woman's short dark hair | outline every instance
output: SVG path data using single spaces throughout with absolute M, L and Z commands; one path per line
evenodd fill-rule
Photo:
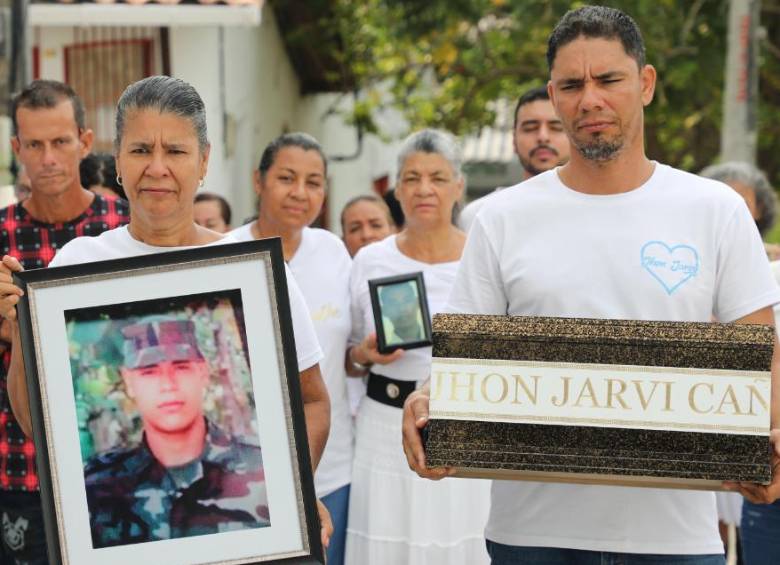
M 306 133 L 300 132 L 284 133 L 271 141 L 266 147 L 262 154 L 258 167 L 262 179 L 264 179 L 268 171 L 273 165 L 280 150 L 287 147 L 297 147 L 306 151 L 316 151 L 321 157 L 324 167 L 325 176 L 327 179 L 327 159 L 319 142 L 312 136 Z
M 368 202 L 377 206 L 385 214 L 389 224 L 393 227 L 395 226 L 395 222 L 388 204 L 379 196 L 375 194 L 363 194 L 351 198 L 343 207 L 340 218 L 341 222 L 342 230 L 344 230 L 345 213 L 349 208 L 358 203 L 363 202 Z
M 160 75 L 145 78 L 129 85 L 122 94 L 118 102 L 116 112 L 116 121 L 115 150 L 119 149 L 128 113 L 139 110 L 153 109 L 163 113 L 171 113 L 186 119 L 190 121 L 196 134 L 200 150 L 204 151 L 209 145 L 207 132 L 205 106 L 203 101 L 194 87 L 181 79 Z
M 551 70 L 558 50 L 562 47 L 580 37 L 610 39 L 618 39 L 628 55 L 635 59 L 640 69 L 645 66 L 645 48 L 640 29 L 634 20 L 627 14 L 617 9 L 604 6 L 585 6 L 578 9 L 567 12 L 556 25 L 548 40 L 547 59 L 549 69 Z
M 226 225 L 230 225 L 232 214 L 230 206 L 226 200 L 221 196 L 213 193 L 205 192 L 199 192 L 194 199 L 194 203 L 205 202 L 218 202 L 221 216 Z
M 112 154 L 105 153 L 91 153 L 80 162 L 80 175 L 81 185 L 88 189 L 96 185 L 103 186 L 112 190 L 121 198 L 126 199 L 126 195 L 122 186 L 118 184 L 115 160 Z

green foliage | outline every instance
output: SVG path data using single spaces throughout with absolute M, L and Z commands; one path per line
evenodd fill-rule
M 772 229 L 764 235 L 764 241 L 771 243 L 780 243 L 780 222 L 776 222 Z
M 339 60 L 350 69 L 362 91 L 372 93 L 360 104 L 354 120 L 373 130 L 372 114 L 384 104 L 400 108 L 413 129 L 426 126 L 442 127 L 460 135 L 473 132 L 495 119 L 488 103 L 499 98 L 514 98 L 529 87 L 545 83 L 548 73 L 545 56 L 547 38 L 557 20 L 569 9 L 586 3 L 572 0 L 332 0 L 329 16 L 320 23 L 322 28 L 339 31 L 342 38 Z M 601 2 L 621 9 L 632 15 L 643 29 L 649 62 L 658 68 L 659 82 L 655 100 L 647 111 L 647 146 L 650 157 L 689 170 L 697 170 L 716 160 L 719 149 L 728 13 L 728 0 L 618 0 Z M 759 162 L 778 186 L 780 182 L 780 160 L 774 158 L 780 146 L 780 21 L 780 0 L 763 0 L 762 23 L 767 35 L 762 44 Z M 390 89 L 390 97 L 375 95 L 379 85 Z

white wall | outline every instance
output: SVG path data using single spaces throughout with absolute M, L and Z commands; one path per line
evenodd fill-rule
M 227 165 L 221 142 L 223 137 L 222 116 L 224 110 L 220 94 L 219 68 L 220 62 L 219 27 L 192 27 L 172 28 L 170 34 L 170 58 L 171 74 L 191 84 L 198 91 L 206 106 L 208 135 L 212 143 L 207 176 L 204 182 L 210 191 L 223 195 L 227 194 L 225 184 Z
M 240 225 L 242 220 L 257 213 L 252 184 L 252 173 L 266 144 L 285 130 L 289 130 L 300 98 L 298 80 L 290 63 L 270 8 L 266 5 L 260 27 L 198 28 L 173 28 L 170 35 L 171 71 L 173 75 L 189 82 L 198 89 L 206 105 L 209 134 L 212 145 L 209 167 L 204 189 L 227 197 L 233 209 L 233 225 Z
M 242 93 L 233 93 L 243 95 L 245 102 L 252 110 L 252 120 L 245 125 L 244 138 L 248 148 L 248 156 L 244 165 L 236 174 L 242 187 L 239 200 L 246 216 L 256 215 L 256 200 L 252 186 L 252 175 L 258 164 L 262 152 L 269 142 L 282 133 L 296 128 L 293 124 L 300 101 L 300 82 L 287 54 L 281 35 L 270 7 L 266 4 L 263 9 L 263 20 L 256 36 L 256 42 L 252 45 L 253 71 L 251 87 Z M 238 59 L 245 58 L 244 47 L 236 44 L 234 52 Z M 247 72 L 247 64 L 241 63 L 235 67 L 235 74 Z
M 65 68 L 64 61 L 64 52 L 63 48 L 74 41 L 74 34 L 72 28 L 50 27 L 52 28 L 45 28 L 35 35 L 39 38 L 40 70 L 40 78 L 63 81 Z

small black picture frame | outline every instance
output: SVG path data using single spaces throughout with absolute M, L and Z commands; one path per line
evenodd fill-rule
M 35 442 L 49 563 L 56 564 L 204 563 L 216 564 L 324 564 L 324 556 L 305 423 L 285 266 L 279 237 L 247 242 L 211 246 L 15 273 L 14 282 L 26 292 L 17 309 Z M 249 421 L 256 421 L 257 443 L 222 440 L 214 453 L 225 453 L 229 446 L 237 446 L 247 457 L 226 472 L 246 473 L 248 458 L 262 449 L 262 467 L 253 468 L 245 480 L 254 484 L 240 493 L 255 510 L 263 499 L 268 507 L 267 524 L 259 522 L 240 528 L 204 534 L 190 533 L 101 545 L 96 542 L 87 470 L 97 457 L 111 465 L 114 449 L 84 460 L 79 405 L 86 393 L 74 385 L 83 374 L 81 365 L 74 363 L 74 342 L 94 357 L 99 345 L 88 341 L 96 331 L 76 333 L 82 320 L 97 320 L 104 344 L 122 342 L 127 350 L 128 326 L 112 325 L 123 312 L 141 312 L 189 303 L 189 296 L 206 304 L 178 327 L 177 343 L 182 343 L 190 327 L 209 328 L 218 336 L 230 335 L 219 342 L 240 358 L 245 355 L 251 401 Z M 217 316 L 199 322 L 218 301 L 223 303 Z M 200 347 L 203 331 L 193 331 L 198 342 L 176 352 Z M 218 436 L 216 423 L 204 441 L 213 443 Z M 231 307 L 230 329 L 219 322 Z M 121 370 L 131 367 L 126 352 Z M 202 348 L 203 358 L 218 356 Z M 163 349 L 160 332 L 155 351 Z M 138 345 L 145 352 L 153 350 L 149 345 Z M 119 382 L 109 394 L 121 392 Z M 92 364 L 105 372 L 106 364 Z M 206 424 L 214 423 L 206 413 Z M 144 449 L 140 443 L 130 449 Z
M 378 349 L 380 353 L 387 354 L 399 349 L 412 349 L 430 346 L 432 342 L 431 320 L 429 312 L 423 272 L 415 272 L 406 274 L 369 280 L 369 290 L 376 329 Z M 404 328 L 402 334 L 397 333 L 402 326 Z

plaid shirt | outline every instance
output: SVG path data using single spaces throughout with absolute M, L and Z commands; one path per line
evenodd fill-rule
M 77 218 L 69 222 L 53 224 L 48 224 L 37 221 L 20 205 L 13 204 L 0 210 L 0 257 L 7 254 L 16 257 L 26 269 L 44 268 L 49 264 L 58 249 L 74 238 L 81 236 L 96 236 L 103 232 L 129 223 L 129 208 L 126 202 L 117 198 L 96 195 L 91 205 Z M 10 360 L 10 348 L 5 349 L 0 366 L 0 490 L 35 491 L 39 488 L 35 464 L 35 450 L 32 441 L 25 436 L 13 415 L 8 398 L 6 374 Z

